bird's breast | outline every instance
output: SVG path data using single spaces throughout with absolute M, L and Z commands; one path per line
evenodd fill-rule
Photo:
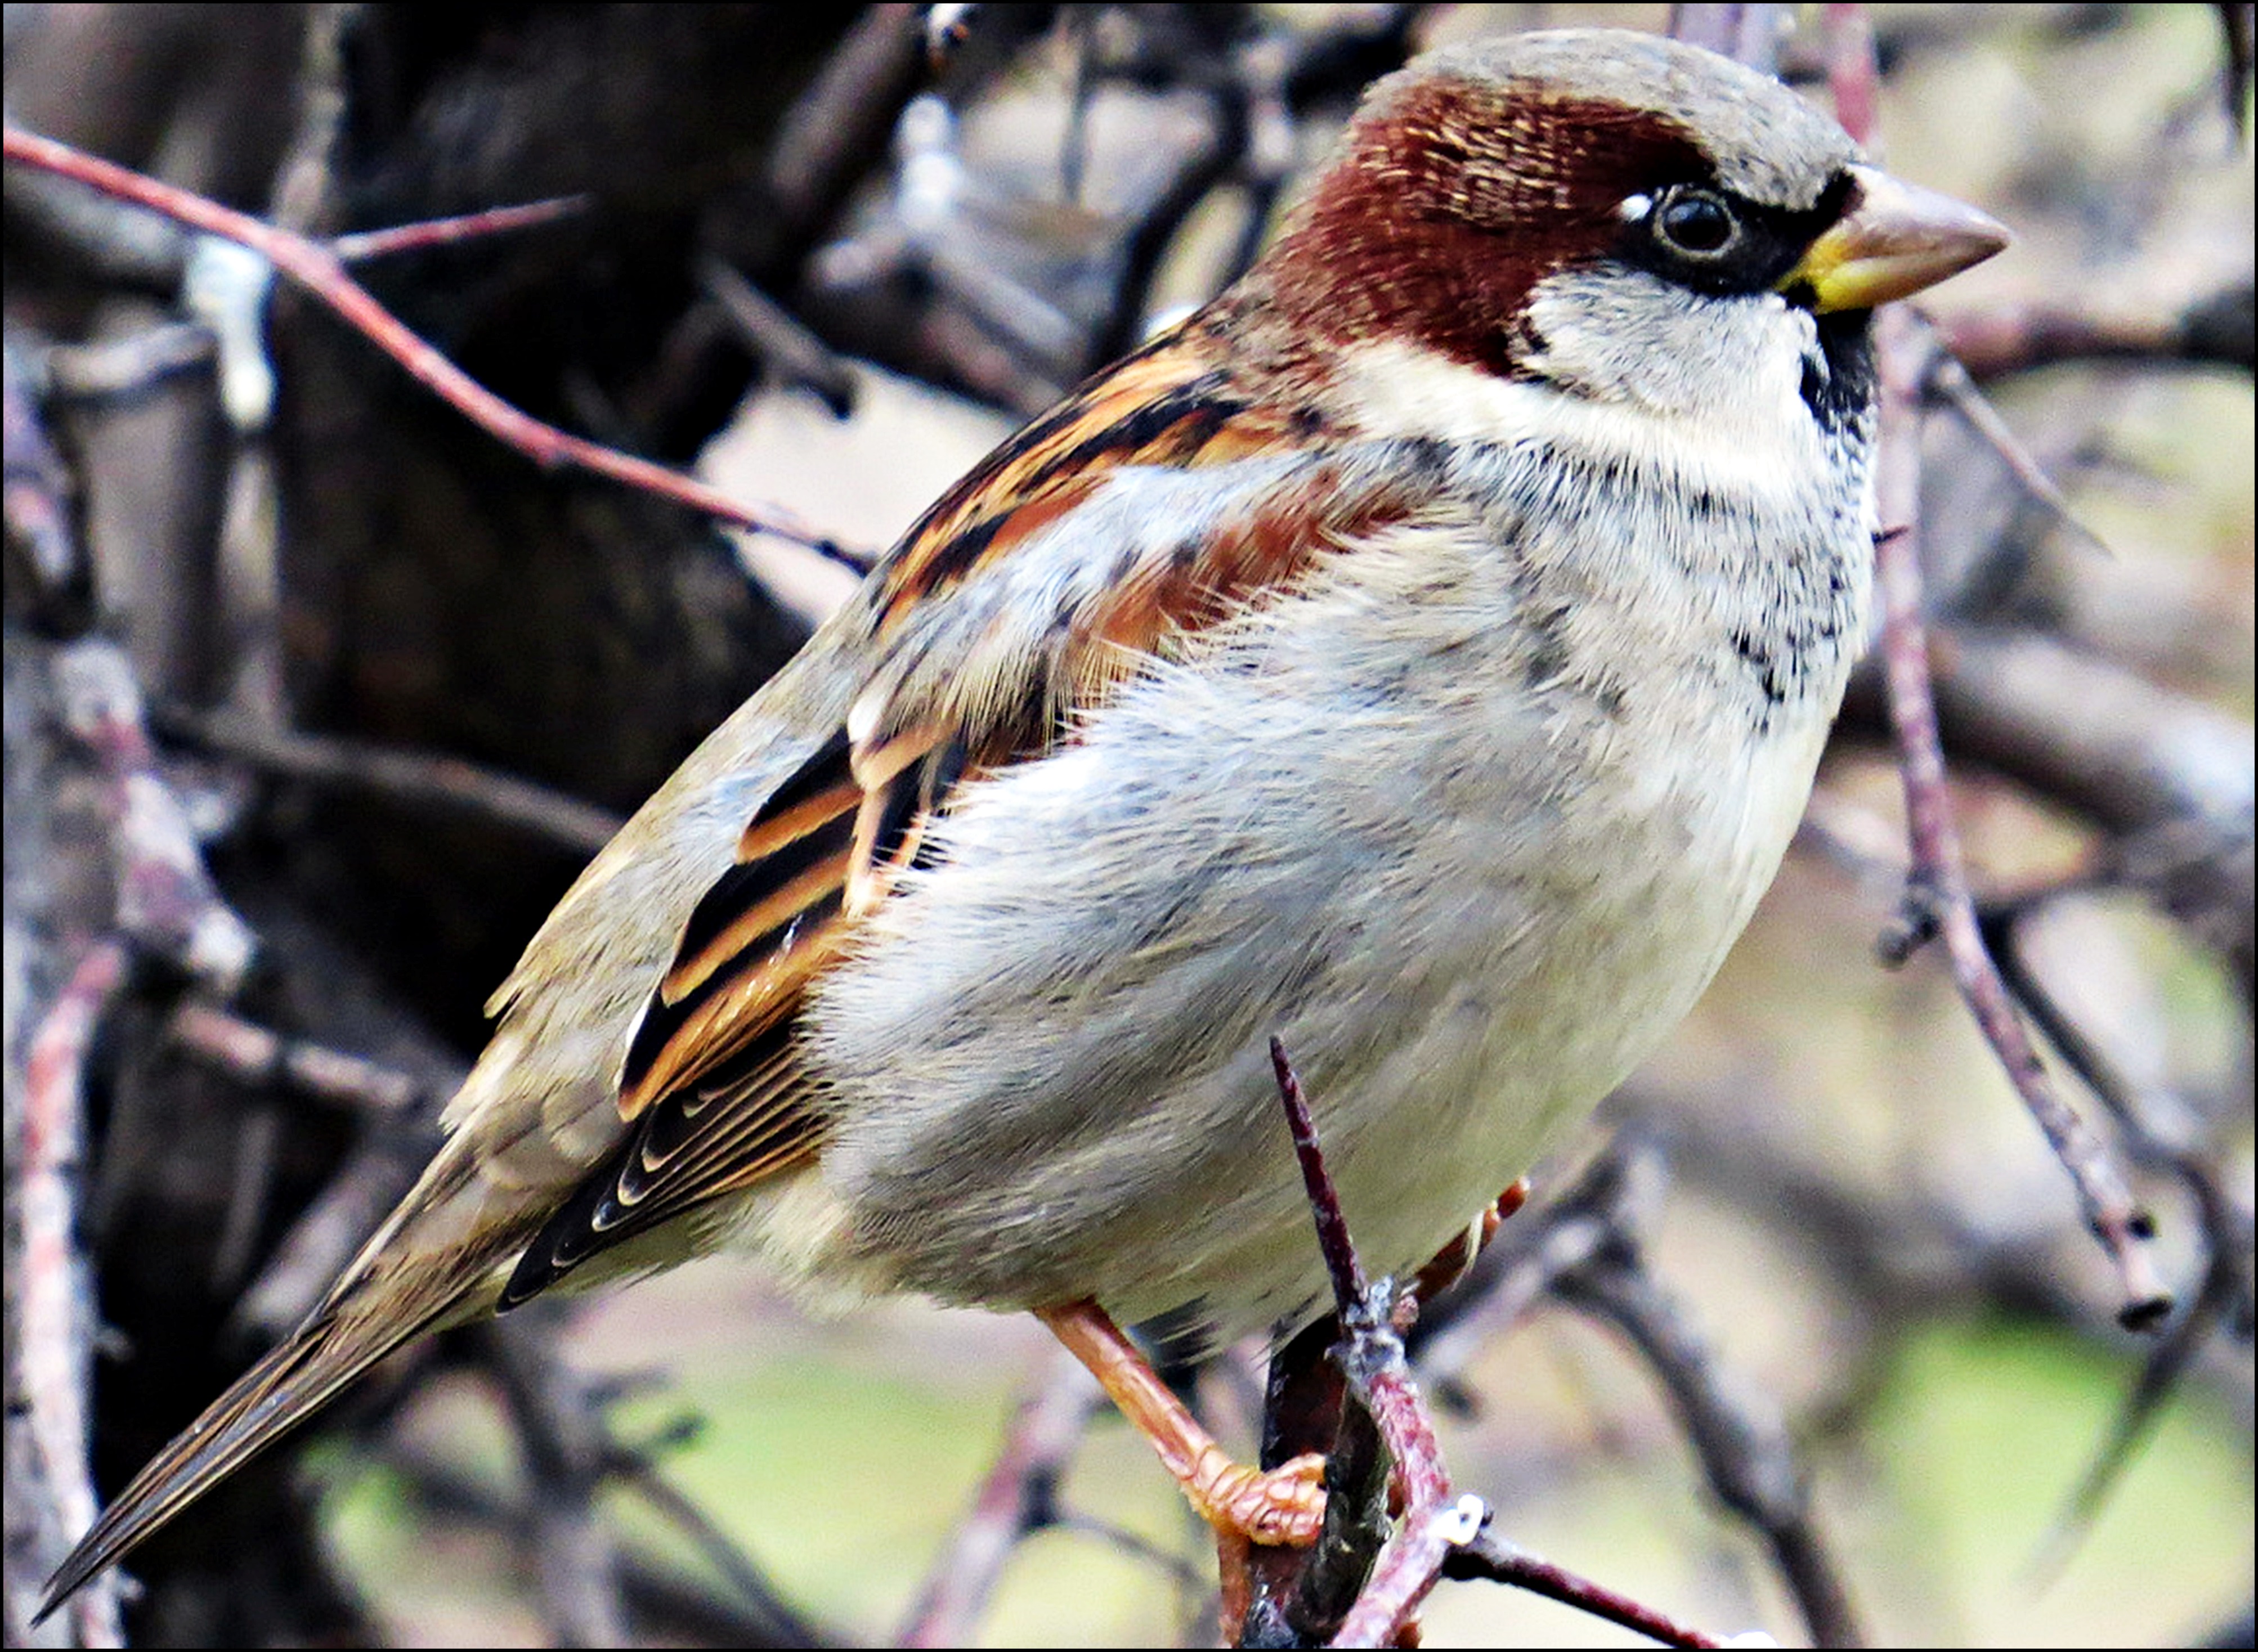
M 1363 548 L 1289 603 L 1245 619 L 1213 644 L 1133 680 L 1060 750 L 971 785 L 934 834 L 934 860 L 891 894 L 807 1010 L 806 1048 L 836 1124 L 821 1173 L 844 1209 L 834 1264 L 953 1301 L 1020 1308 L 1090 1294 L 1131 1320 L 1175 1313 L 1223 1333 L 1253 1329 L 1315 1301 L 1324 1284 L 1265 1053 L 1275 1032 L 1300 1063 L 1353 1228 L 1376 1267 L 1415 1266 L 1522 1172 L 1558 1128 L 1594 1104 L 1665 1036 L 1708 980 L 1770 878 L 1800 809 L 1831 704 L 1753 732 L 1741 707 L 1701 686 L 1688 663 L 1658 659 L 1605 692 L 1575 678 L 1578 639 L 1544 635 L 1498 546 L 1459 520 Z M 1670 675 L 1690 676 L 1694 704 L 1648 692 Z

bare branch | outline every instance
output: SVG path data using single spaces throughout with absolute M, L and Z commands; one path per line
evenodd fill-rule
M 79 181 L 256 252 L 360 331 L 418 380 L 490 434 L 547 468 L 579 468 L 673 500 L 721 521 L 823 549 L 830 540 L 778 507 L 749 507 L 709 486 L 659 465 L 584 440 L 524 414 L 480 386 L 408 329 L 349 274 L 334 251 L 213 202 L 46 138 L 10 126 L 4 134 L 6 160 Z

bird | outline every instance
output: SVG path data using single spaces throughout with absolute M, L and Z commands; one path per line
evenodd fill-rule
M 48 1610 L 411 1338 L 734 1245 L 813 1300 L 842 1306 L 895 1294 L 1041 1317 L 1099 1376 L 1218 1529 L 1259 1542 L 1312 1542 L 1324 1503 L 1315 1458 L 1261 1471 L 1232 1462 L 1160 1385 L 1125 1325 L 1196 1351 L 1310 1323 L 1331 1301 L 1268 1059 L 1273 1037 L 1293 1052 L 1349 1229 L 1375 1272 L 1407 1273 L 1448 1246 L 1667 1035 L 1709 981 L 1777 870 L 1867 629 L 1876 378 L 1870 314 L 1999 252 L 2007 232 L 1981 212 L 1877 170 L 1835 122 L 1769 76 L 1688 45 L 1636 32 L 1586 29 L 1493 37 L 1434 50 L 1376 82 L 1249 273 L 1010 437 L 930 507 L 800 653 L 699 747 L 583 871 L 489 1003 L 493 1039 L 448 1107 L 437 1156 L 313 1310 L 123 1489 L 53 1577 Z

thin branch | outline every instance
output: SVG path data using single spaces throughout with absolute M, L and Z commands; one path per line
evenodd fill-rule
M 387 228 L 337 236 L 328 244 L 330 252 L 341 264 L 359 264 L 412 251 L 456 245 L 562 221 L 586 214 L 594 203 L 593 195 L 579 194 Z
M 484 1328 L 519 1443 L 529 1489 L 528 1532 L 542 1609 L 558 1646 L 615 1647 L 628 1645 L 628 1625 L 615 1545 L 595 1514 L 595 1500 L 610 1465 L 611 1445 L 589 1386 L 569 1372 L 552 1350 L 548 1322 L 514 1316 Z
M 2253 287 L 2247 280 L 2219 289 L 2172 311 L 2152 307 L 2100 309 L 2086 300 L 2073 305 L 2042 302 L 2001 304 L 1955 315 L 1937 323 L 1945 346 L 1974 379 L 1981 382 L 2072 361 L 2130 361 L 2149 365 L 2173 363 L 2249 369 L 2253 366 Z
M 51 346 L 46 354 L 46 365 L 52 397 L 80 406 L 126 402 L 186 372 L 212 371 L 217 363 L 218 344 L 210 329 L 199 321 L 181 321 L 157 323 L 117 338 Z
M 357 1113 L 380 1117 L 396 1117 L 410 1110 L 422 1095 L 424 1087 L 413 1077 L 366 1060 L 302 1039 L 284 1037 L 209 1004 L 187 1001 L 174 1010 L 167 1028 L 170 1042 L 252 1085 L 285 1083 L 304 1095 Z
M 86 1067 L 90 1047 L 129 974 L 129 953 L 122 939 L 106 937 L 83 952 L 30 1041 L 26 1058 L 15 1218 L 21 1230 L 22 1277 L 12 1284 L 18 1343 L 13 1358 L 43 1478 L 63 1534 L 75 1535 L 90 1528 L 97 1511 L 89 1464 L 84 1362 L 92 1340 L 88 1299 L 80 1287 L 74 1184 L 80 1152 Z M 74 1596 L 68 1609 L 78 1646 L 122 1647 L 118 1579 L 108 1573 Z
M 422 383 L 487 432 L 547 469 L 576 468 L 609 478 L 737 526 L 778 535 L 827 552 L 834 548 L 830 539 L 778 507 L 749 507 L 715 489 L 658 464 L 579 438 L 525 414 L 479 384 L 404 324 L 351 276 L 333 250 L 195 195 L 47 138 L 9 126 L 4 132 L 5 159 L 80 182 L 256 252 L 354 327 Z
M 824 1647 L 836 1642 L 786 1613 L 781 1620 L 721 1600 L 673 1569 L 631 1550 L 619 1556 L 621 1587 L 638 1621 L 653 1627 L 670 1623 L 678 1635 L 686 1627 L 700 1637 L 700 1643 L 735 1648 Z M 526 1518 L 522 1504 L 465 1471 L 458 1460 L 394 1437 L 373 1452 L 373 1459 L 398 1476 L 422 1513 L 451 1516 L 489 1531 L 522 1526 Z
M 695 260 L 694 273 L 706 294 L 715 302 L 746 345 L 786 383 L 807 389 L 819 397 L 834 418 L 846 419 L 853 410 L 855 383 L 847 364 L 796 316 L 754 285 L 733 266 L 717 256 L 704 253 Z
M 660 1516 L 677 1528 L 738 1594 L 742 1617 L 757 1627 L 755 1644 L 810 1647 L 829 1644 L 829 1640 L 793 1610 L 758 1567 L 697 1503 L 670 1483 L 641 1452 L 616 1450 L 607 1469 L 610 1477 L 640 1494 Z M 631 1590 L 636 1578 L 632 1556 L 621 1556 L 623 1581 Z
M 1337 1311 L 1345 1320 L 1365 1307 L 1368 1289 L 1336 1190 L 1331 1184 L 1303 1088 L 1282 1039 L 1274 1035 L 1268 1042 L 1274 1073 L 1316 1225 L 1318 1243 L 1334 1292 Z
M 2216 1169 L 2198 1152 L 2166 1143 L 2149 1124 L 2154 1112 L 2116 1063 L 2060 1004 L 2026 959 L 2016 935 L 2020 921 L 2035 909 L 2028 901 L 1985 913 L 1983 929 L 2006 982 L 2020 1006 L 2118 1124 L 2141 1159 L 2174 1176 L 2187 1189 L 2202 1231 L 2206 1264 L 2197 1295 L 2144 1359 L 2141 1372 L 2059 1523 L 2050 1549 L 2064 1553 L 2091 1522 L 2148 1429 L 2222 1320 L 2249 1320 L 2253 1296 L 2250 1216 L 2228 1192 Z
M 1675 38 L 1701 46 L 1769 74 L 1776 74 L 1781 40 L 1789 18 L 1789 8 L 1777 4 L 1678 4 L 1672 6 L 1668 32 Z
M 1451 1549 L 1473 1539 L 1488 1516 L 1479 1498 L 1452 1499 L 1452 1484 L 1394 1322 L 1397 1300 L 1392 1280 L 1367 1286 L 1299 1082 L 1282 1041 L 1274 1036 L 1269 1043 L 1275 1074 L 1337 1301 L 1344 1337 L 1335 1354 L 1351 1391 L 1373 1420 L 1393 1462 L 1403 1506 L 1402 1521 L 1375 1561 L 1369 1578 L 1338 1627 L 1332 1644 L 1349 1647 L 1393 1645 L 1440 1577 L 1442 1563 Z
M 43 598 L 50 599 L 85 583 L 86 568 L 73 510 L 75 489 L 69 470 L 46 429 L 24 360 L 11 332 L 0 363 L 0 407 L 4 408 L 4 509 L 6 530 L 11 543 L 20 547 Z
M 1776 1405 L 1734 1384 L 1672 1299 L 1644 1266 L 1637 1244 L 1622 1234 L 1554 1282 L 1558 1298 L 1613 1325 L 1628 1336 L 1668 1392 L 1718 1500 L 1756 1528 L 1765 1539 L 1816 1645 L 1837 1648 L 1865 1644 L 1848 1594 L 1810 1514 L 1808 1488 Z
M 969 1514 L 931 1565 L 897 1643 L 909 1648 L 969 1645 L 980 1617 L 1013 1551 L 1027 1536 L 1059 1521 L 1055 1502 L 1059 1480 L 1084 1437 L 1092 1411 L 1101 1397 L 1095 1380 L 1080 1363 L 1062 1349 L 1023 1400 Z
M 2108 555 L 2108 547 L 2092 530 L 2077 519 L 2061 488 L 1959 363 L 1935 344 L 1935 330 L 1916 313 L 1916 319 L 1930 344 L 1923 397 L 1933 396 L 1961 418 L 1980 440 L 1998 456 L 2026 494 L 2089 549 Z
M 159 724 L 167 734 L 277 775 L 383 798 L 393 802 L 509 830 L 584 856 L 597 853 L 618 832 L 624 819 L 607 810 L 544 786 L 447 755 L 383 747 L 335 736 L 270 728 L 239 715 L 172 707 L 159 713 Z
M 63 725 L 96 762 L 103 775 L 117 885 L 117 922 L 125 935 L 224 994 L 232 989 L 249 966 L 256 945 L 249 928 L 222 901 L 207 871 L 181 800 L 158 772 L 131 663 L 120 647 L 101 636 L 89 636 L 57 651 L 54 677 Z
M 1615 1591 L 1561 1568 L 1486 1530 L 1445 1557 L 1442 1569 L 1445 1579 L 1500 1583 L 1552 1599 L 1670 1646 L 1684 1648 L 1719 1648 L 1729 1644 L 1722 1639 L 1685 1624 Z
M 1882 429 L 1875 489 L 1881 519 L 1892 525 L 1877 542 L 1878 576 L 1885 608 L 1881 648 L 1892 724 L 1907 806 L 1912 856 L 1907 897 L 1914 938 L 1929 932 L 1942 936 L 1959 990 L 2011 1081 L 2072 1179 L 2090 1226 L 2118 1266 L 2124 1301 L 2119 1317 L 2128 1328 L 2155 1329 L 2171 1306 L 2143 1244 L 2153 1233 L 2153 1220 L 2135 1202 L 2103 1143 L 2052 1087 L 1983 941 L 1967 880 L 1938 734 L 1934 696 L 1929 684 L 1918 539 L 1919 478 L 1918 407 L 1925 348 L 1914 317 L 1892 309 L 1877 318 Z

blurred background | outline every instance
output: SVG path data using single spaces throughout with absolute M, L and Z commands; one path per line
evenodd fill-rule
M 1821 101 L 1836 32 L 1870 25 L 1882 68 L 1878 144 L 1892 171 L 1983 206 L 2017 232 L 1926 312 L 1966 370 L 1937 374 L 1921 509 L 1939 701 L 1987 932 L 2044 1035 L 2049 1071 L 2120 1154 L 2161 1236 L 2151 1248 L 2180 1308 L 2162 1340 L 2120 1329 L 2124 1290 L 1932 946 L 1886 969 L 1876 946 L 1899 922 L 1907 852 L 1877 685 L 1854 688 L 1811 818 L 1775 889 L 1694 1017 L 1536 1188 L 1417 1345 L 1460 1488 L 1496 1511 L 1495 1530 L 1717 1634 L 1761 1629 L 1786 1642 L 2247 1645 L 2251 1640 L 2252 8 L 2243 4 L 1686 8 L 1770 37 L 1783 73 Z M 6 178 L 11 1643 L 100 1639 L 106 1618 L 24 1627 L 26 1592 L 60 1556 L 75 1506 L 39 1425 L 82 1382 L 96 1495 L 112 1489 L 311 1301 L 429 1153 L 437 1108 L 483 1038 L 482 1002 L 613 821 L 787 656 L 856 576 L 835 557 L 611 484 L 543 469 L 474 429 L 302 294 L 80 185 L 11 167 Z M 886 546 L 950 480 L 1086 373 L 1246 267 L 1361 87 L 1421 48 L 1471 35 L 1588 21 L 1662 30 L 1669 8 L 1558 6 L 8 6 L 11 124 L 64 139 L 319 239 L 563 200 L 541 221 L 370 255 L 353 272 L 425 339 L 522 408 L 789 512 L 847 553 Z M 712 1262 L 402 1356 L 297 1441 L 135 1559 L 127 1638 L 146 1644 L 1212 1643 L 1211 1547 L 1145 1448 L 1063 1374 L 1033 1322 L 897 1306 L 811 1320 L 753 1270 Z M 26 1132 L 42 1104 L 26 1057 L 95 941 L 124 934 L 133 962 L 82 1043 L 82 1151 L 57 1156 Z M 1447 1583 L 1430 1599 L 1425 1644 L 1630 1644 L 1625 1632 L 1522 1593 Z M 122 799 L 130 775 L 162 788 L 188 846 L 192 913 L 154 916 Z M 88 737 L 73 697 L 89 646 L 114 648 L 146 752 Z M 1261 1411 L 1258 1349 L 1195 1379 L 1225 1440 L 1249 1449 Z M 39 1318 L 39 1225 L 83 1244 L 85 1293 Z

